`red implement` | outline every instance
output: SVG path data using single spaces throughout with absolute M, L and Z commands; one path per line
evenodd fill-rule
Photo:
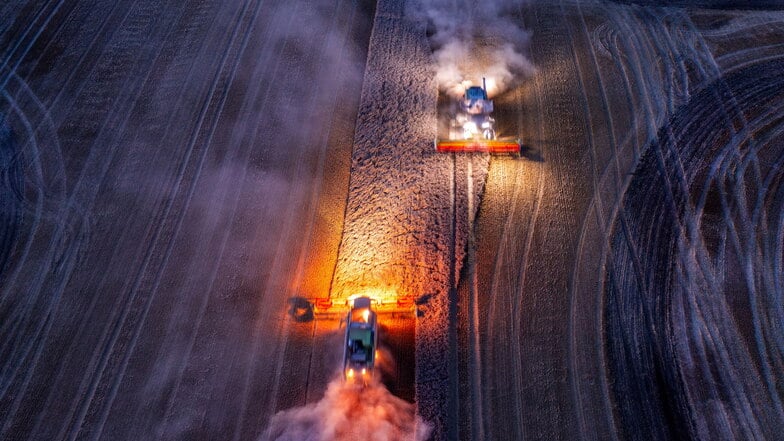
M 520 154 L 520 144 L 518 140 L 493 140 L 471 139 L 465 140 L 436 140 L 435 147 L 438 152 L 485 152 L 493 154 Z
M 416 299 L 412 296 L 397 296 L 393 298 L 371 299 L 373 303 L 373 310 L 379 314 L 392 313 L 403 313 L 416 312 Z M 325 297 L 308 299 L 313 311 L 316 316 L 328 317 L 331 316 L 342 315 L 351 308 L 351 303 L 350 299 L 342 298 L 329 298 Z

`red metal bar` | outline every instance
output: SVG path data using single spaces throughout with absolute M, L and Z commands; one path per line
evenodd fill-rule
M 436 150 L 439 152 L 480 152 L 495 153 L 520 154 L 520 143 L 516 140 L 475 140 L 440 140 L 436 141 Z
M 397 306 L 401 308 L 412 308 L 414 305 L 414 299 L 411 297 L 403 297 L 397 299 Z
M 333 304 L 332 300 L 328 298 L 321 298 L 319 299 L 315 299 L 314 304 L 316 308 L 316 309 L 323 310 L 328 310 L 332 308 Z

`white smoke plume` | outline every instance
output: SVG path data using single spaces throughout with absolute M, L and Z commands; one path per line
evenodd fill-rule
M 519 12 L 520 0 L 495 0 L 476 2 L 445 0 L 418 0 L 408 13 L 427 20 L 432 33 L 430 40 L 437 66 L 436 78 L 440 89 L 456 97 L 461 96 L 465 88 L 471 85 L 480 85 L 483 77 L 487 78 L 488 95 L 494 96 L 511 87 L 518 81 L 534 72 L 534 67 L 525 55 L 529 41 L 529 34 L 523 27 Z
M 320 401 L 301 407 L 282 411 L 273 416 L 267 430 L 261 439 L 265 441 L 325 441 L 358 440 L 389 441 L 423 441 L 428 439 L 432 428 L 416 415 L 414 405 L 393 395 L 381 383 L 375 383 L 363 388 L 347 384 L 340 377 L 330 383 L 324 396 Z

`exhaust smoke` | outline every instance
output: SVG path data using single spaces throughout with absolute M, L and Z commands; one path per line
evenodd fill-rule
M 436 80 L 441 90 L 457 98 L 461 97 L 466 87 L 473 85 L 481 85 L 483 76 L 487 78 L 487 92 L 491 96 L 501 93 L 526 76 L 533 74 L 535 69 L 525 54 L 529 40 L 529 33 L 523 28 L 519 12 L 519 1 L 497 0 L 478 2 L 466 2 L 459 6 L 452 0 L 420 0 L 409 12 L 417 17 L 426 19 L 432 33 L 430 40 L 436 63 Z
M 345 382 L 342 378 L 338 377 L 329 384 L 324 397 L 320 401 L 301 407 L 282 411 L 273 416 L 267 430 L 261 439 L 267 441 L 331 441 L 367 439 L 377 441 L 416 441 L 428 439 L 432 428 L 416 415 L 414 405 L 393 395 L 380 382 L 374 382 L 363 388 Z

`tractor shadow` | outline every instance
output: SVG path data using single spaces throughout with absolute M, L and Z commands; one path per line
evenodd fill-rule
M 528 160 L 528 161 L 541 163 L 545 161 L 540 148 L 536 148 L 529 144 L 522 144 L 520 150 L 520 158 Z
M 295 322 L 302 323 L 307 323 L 314 320 L 315 316 L 313 304 L 303 297 L 295 296 L 289 298 L 288 301 L 289 306 L 287 312 Z

